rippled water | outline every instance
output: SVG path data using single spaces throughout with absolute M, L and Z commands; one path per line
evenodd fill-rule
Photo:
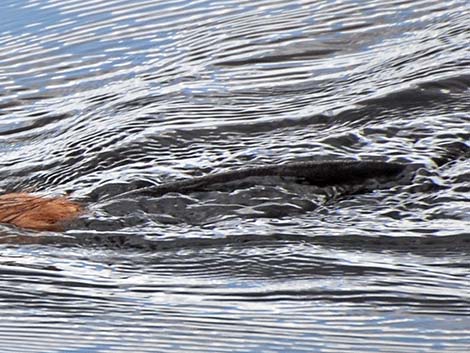
M 5 192 L 23 190 L 56 195 L 67 193 L 87 206 L 87 212 L 63 233 L 30 232 L 2 224 L 0 233 L 0 347 L 2 352 L 443 352 L 468 352 L 470 340 L 470 9 L 467 1 L 180 1 L 5 0 L 0 4 L 0 186 Z M 280 180 L 222 190 L 130 198 L 119 195 L 126 190 L 247 166 L 321 159 L 368 159 L 419 164 L 412 182 L 393 184 L 352 194 Z

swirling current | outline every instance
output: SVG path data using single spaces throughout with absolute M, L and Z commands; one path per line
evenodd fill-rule
M 63 232 L 38 232 L 0 224 L 0 351 L 5 353 L 206 352 L 469 352 L 470 336 L 470 6 L 467 0 L 430 1 L 392 0 L 247 1 L 7 0 L 0 2 L 0 187 L 3 193 L 22 191 L 48 195 L 66 195 L 82 204 L 86 211 Z M 247 167 L 332 159 L 385 161 L 417 166 L 407 179 L 381 184 L 366 182 L 359 189 L 346 186 L 319 187 L 268 176 L 254 183 L 241 182 L 226 188 L 156 195 L 125 194 L 132 190 Z

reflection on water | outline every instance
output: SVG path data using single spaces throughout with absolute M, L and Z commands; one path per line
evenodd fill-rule
M 32 191 L 57 195 L 67 193 L 87 207 L 87 212 L 64 233 L 38 233 L 0 226 L 0 345 L 2 352 L 340 352 L 466 352 L 470 344 L 470 173 L 469 58 L 468 53 L 469 11 L 467 1 L 169 1 L 165 2 L 8 0 L 1 3 L 0 40 L 0 188 L 6 191 Z M 122 197 L 123 191 L 246 166 L 324 159 L 371 159 L 420 165 L 411 181 L 375 188 L 372 184 L 356 192 L 333 188 L 316 188 L 283 180 L 267 180 L 256 185 L 240 184 L 235 188 L 159 196 Z

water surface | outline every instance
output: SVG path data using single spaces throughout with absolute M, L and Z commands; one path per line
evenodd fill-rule
M 90 1 L 8 0 L 0 4 L 0 188 L 7 192 L 23 190 L 50 195 L 67 194 L 86 205 L 87 212 L 63 233 L 33 232 L 0 225 L 0 351 L 6 352 L 466 352 L 470 344 L 470 59 L 469 51 L 470 9 L 467 1 Z M 318 188 L 285 180 L 268 180 L 227 189 L 130 198 L 119 195 L 127 190 L 247 166 L 324 159 L 378 160 L 419 165 L 410 182 L 367 187 L 359 192 L 337 188 Z

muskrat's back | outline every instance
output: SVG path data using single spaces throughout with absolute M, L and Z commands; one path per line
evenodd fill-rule
M 0 196 L 0 223 L 5 223 L 12 224 L 18 227 L 36 230 L 49 230 L 54 231 L 61 230 L 64 223 L 75 218 L 81 213 L 82 209 L 80 205 L 63 197 L 50 198 L 24 193 L 10 193 Z

